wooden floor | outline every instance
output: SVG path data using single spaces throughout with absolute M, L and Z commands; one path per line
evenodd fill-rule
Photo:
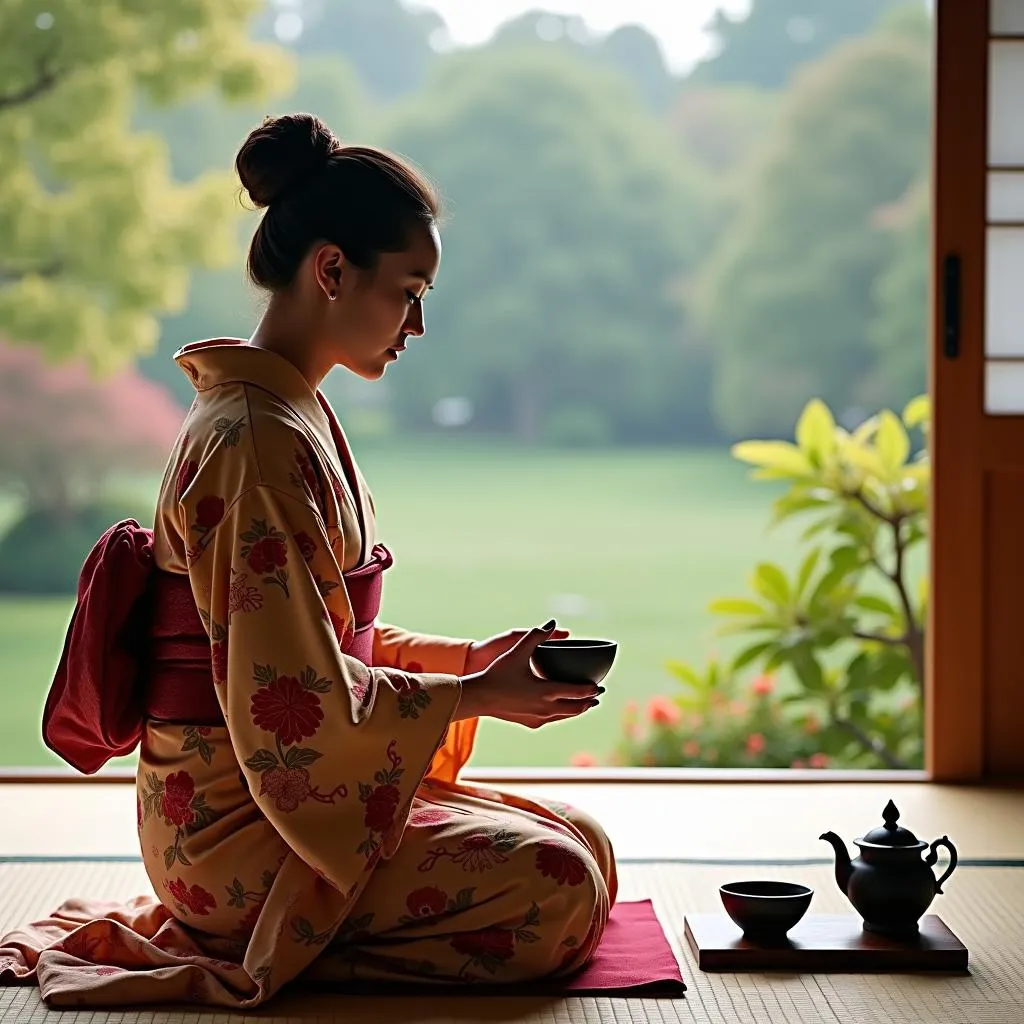
M 548 796 L 581 806 L 605 824 L 621 860 L 764 860 L 823 859 L 831 856 L 829 848 L 817 838 L 824 831 L 835 831 L 849 841 L 882 824 L 882 810 L 890 797 L 899 806 L 902 823 L 926 841 L 948 834 L 964 859 L 1024 860 L 1024 789 L 985 789 L 902 783 L 708 783 L 608 784 L 574 783 L 507 786 L 523 793 Z M 0 784 L 0 857 L 47 856 L 90 857 L 137 855 L 135 792 L 132 785 L 76 783 L 72 784 Z

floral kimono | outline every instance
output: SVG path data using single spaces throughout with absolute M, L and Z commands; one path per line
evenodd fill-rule
M 476 721 L 453 722 L 469 643 L 371 623 L 362 661 L 351 653 L 358 628 L 345 579 L 379 553 L 371 498 L 330 406 L 286 359 L 240 342 L 216 341 L 187 346 L 175 357 L 198 391 L 163 480 L 154 527 L 153 553 L 159 570 L 186 578 L 209 640 L 216 720 L 145 721 L 137 783 L 139 837 L 145 866 L 156 894 L 118 907 L 80 900 L 0 940 L 0 980 L 37 980 L 50 1005 L 129 1004 L 186 1000 L 241 1008 L 256 1006 L 299 975 L 330 980 L 506 983 L 571 972 L 588 960 L 601 936 L 617 891 L 613 854 L 601 827 L 579 810 L 463 785 L 457 779 L 472 751 Z

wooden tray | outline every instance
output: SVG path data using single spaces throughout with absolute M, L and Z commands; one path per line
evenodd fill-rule
M 811 973 L 868 972 L 968 971 L 968 950 L 936 915 L 927 915 L 921 919 L 919 937 L 913 941 L 898 941 L 863 931 L 861 919 L 855 915 L 808 915 L 791 930 L 786 943 L 778 946 L 757 945 L 744 938 L 739 928 L 724 914 L 712 915 L 686 915 L 684 935 L 702 971 L 749 971 L 780 970 Z

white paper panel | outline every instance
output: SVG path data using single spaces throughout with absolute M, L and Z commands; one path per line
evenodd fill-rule
M 1024 362 L 990 362 L 985 364 L 985 413 L 993 415 L 1024 415 Z
M 987 232 L 986 273 L 986 323 L 985 352 L 986 356 L 1013 357 L 1024 357 L 1024 228 L 990 227 Z
M 1024 102 L 1024 41 L 994 41 L 989 44 L 989 121 L 988 160 L 991 165 L 1024 165 L 1024 118 L 1020 115 Z
M 990 30 L 993 35 L 1006 34 L 1024 34 L 1024 0 L 990 0 Z
M 988 209 L 987 216 L 989 221 L 998 222 L 1010 221 L 1024 223 L 1024 172 L 989 172 L 988 177 Z

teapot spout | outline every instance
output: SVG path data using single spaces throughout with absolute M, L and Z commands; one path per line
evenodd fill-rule
M 846 894 L 852 871 L 851 859 L 845 843 L 835 832 L 828 832 L 821 835 L 819 839 L 827 842 L 833 847 L 835 854 L 835 875 L 837 883 L 842 892 Z

